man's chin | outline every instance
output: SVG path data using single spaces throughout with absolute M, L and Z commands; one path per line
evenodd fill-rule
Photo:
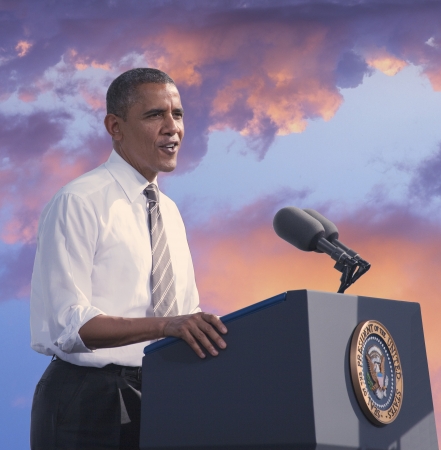
M 169 173 L 173 171 L 174 171 L 177 166 L 176 160 L 174 163 L 164 164 L 159 168 L 159 172 L 165 173 Z
M 163 159 L 158 161 L 159 165 L 159 172 L 163 172 L 168 173 L 174 171 L 177 166 L 177 151 L 172 157 L 168 158 L 160 158 Z

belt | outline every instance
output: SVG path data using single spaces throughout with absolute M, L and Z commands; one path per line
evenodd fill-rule
M 100 369 L 103 370 L 110 372 L 119 374 L 122 377 L 129 377 L 134 378 L 141 383 L 142 379 L 142 368 L 140 367 L 123 366 L 115 364 L 109 364 L 105 366 Z
M 113 363 L 107 365 L 100 368 L 87 366 L 82 367 L 88 367 L 92 369 L 98 370 L 102 370 L 120 375 L 122 377 L 128 377 L 133 378 L 140 382 L 142 381 L 142 367 L 124 366 L 118 365 Z M 61 361 L 66 362 L 57 356 L 53 354 L 52 360 L 57 360 Z

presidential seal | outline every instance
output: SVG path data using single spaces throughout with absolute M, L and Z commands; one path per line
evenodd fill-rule
M 369 320 L 359 324 L 355 330 L 351 341 L 350 358 L 350 365 L 352 382 L 356 396 L 362 410 L 368 419 L 376 425 L 388 425 L 396 419 L 400 411 L 403 399 L 403 377 L 400 359 L 394 340 L 384 325 L 377 321 Z

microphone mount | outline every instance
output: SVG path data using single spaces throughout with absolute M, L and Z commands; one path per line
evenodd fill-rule
M 366 261 L 360 258 L 358 254 L 351 256 L 342 249 L 336 246 L 325 239 L 322 238 L 317 241 L 317 249 L 324 253 L 330 255 L 332 259 L 336 261 L 334 268 L 342 273 L 340 280 L 341 282 L 340 286 L 337 292 L 342 293 L 365 273 L 370 269 L 371 265 Z

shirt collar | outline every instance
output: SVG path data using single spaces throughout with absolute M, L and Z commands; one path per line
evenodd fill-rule
M 148 180 L 129 164 L 113 149 L 105 165 L 106 168 L 120 185 L 132 204 L 136 199 L 150 183 Z M 153 181 L 157 186 L 157 177 Z

